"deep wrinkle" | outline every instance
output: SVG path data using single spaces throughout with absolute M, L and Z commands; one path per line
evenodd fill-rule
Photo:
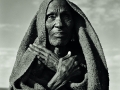
M 70 6 L 65 2 L 67 1 L 63 1 L 61 2 L 60 0 L 56 0 L 56 1 L 51 2 L 48 7 L 46 18 L 46 27 L 48 34 L 48 38 L 50 45 L 49 49 L 60 57 L 65 56 L 67 54 L 68 50 L 66 46 L 69 42 L 71 39 L 72 35 L 73 25 L 74 25 L 73 18 Z

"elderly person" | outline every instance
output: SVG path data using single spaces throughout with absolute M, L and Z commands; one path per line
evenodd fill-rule
M 96 34 L 87 18 L 86 17 L 83 13 L 76 5 L 71 2 L 67 0 L 44 0 L 42 4 L 40 6 L 39 10 L 33 20 L 21 43 L 17 56 L 16 60 L 10 79 L 10 89 L 13 90 L 23 90 L 21 89 L 30 90 L 38 90 L 36 89 L 43 90 L 108 90 L 109 83 L 108 74 L 107 68 L 103 52 L 99 41 Z

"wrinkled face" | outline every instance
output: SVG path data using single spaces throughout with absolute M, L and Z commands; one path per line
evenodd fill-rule
M 73 23 L 73 19 L 70 7 L 69 6 L 66 1 L 62 0 L 55 0 L 51 2 L 48 8 L 46 18 L 46 28 L 48 32 L 48 39 L 50 44 L 54 46 L 65 46 L 70 40 L 72 35 Z

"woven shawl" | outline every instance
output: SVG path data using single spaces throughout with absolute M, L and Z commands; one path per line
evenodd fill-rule
M 87 18 L 80 8 L 71 2 L 67 0 L 66 0 L 67 2 L 70 6 L 78 15 L 84 19 L 85 23 L 85 27 L 83 27 L 78 23 L 80 22 L 79 17 L 75 20 L 78 20 L 76 24 L 76 25 L 78 29 L 76 32 L 78 37 L 79 43 L 82 48 L 82 49 L 85 59 L 87 67 L 87 79 L 88 77 L 87 84 L 87 90 L 108 90 L 109 88 L 109 82 L 108 71 L 104 55 L 100 42 L 97 35 L 94 30 L 92 26 Z M 12 89 L 16 83 L 17 80 L 20 79 L 21 75 L 22 77 L 28 69 L 32 63 L 36 56 L 36 55 L 31 52 L 28 50 L 29 44 L 35 43 L 43 46 L 46 47 L 46 36 L 45 23 L 45 19 L 46 13 L 48 6 L 52 0 L 44 0 L 41 4 L 39 9 L 32 21 L 22 41 L 17 54 L 15 65 L 14 65 L 12 73 L 10 77 L 10 89 Z

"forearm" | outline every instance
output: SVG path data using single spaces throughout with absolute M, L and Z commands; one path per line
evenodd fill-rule
M 59 62 L 57 58 L 51 55 L 50 55 L 48 60 L 47 61 L 46 66 L 56 72 L 57 70 L 58 62 Z
M 50 81 L 49 81 L 47 86 L 52 90 L 53 90 L 63 83 L 65 79 L 65 75 L 62 75 L 58 72 L 56 72 L 56 73 Z
M 53 77 L 48 83 L 47 86 L 52 90 L 56 90 L 56 88 L 59 88 L 66 84 L 67 82 L 70 78 L 70 77 L 75 76 L 80 74 L 78 70 L 75 70 L 74 73 L 69 74 L 69 75 L 65 72 L 56 72 L 56 73 Z
M 78 83 L 75 83 L 71 82 L 70 84 L 70 88 L 73 90 L 87 90 L 88 78 L 87 73 L 86 73 L 83 81 Z

